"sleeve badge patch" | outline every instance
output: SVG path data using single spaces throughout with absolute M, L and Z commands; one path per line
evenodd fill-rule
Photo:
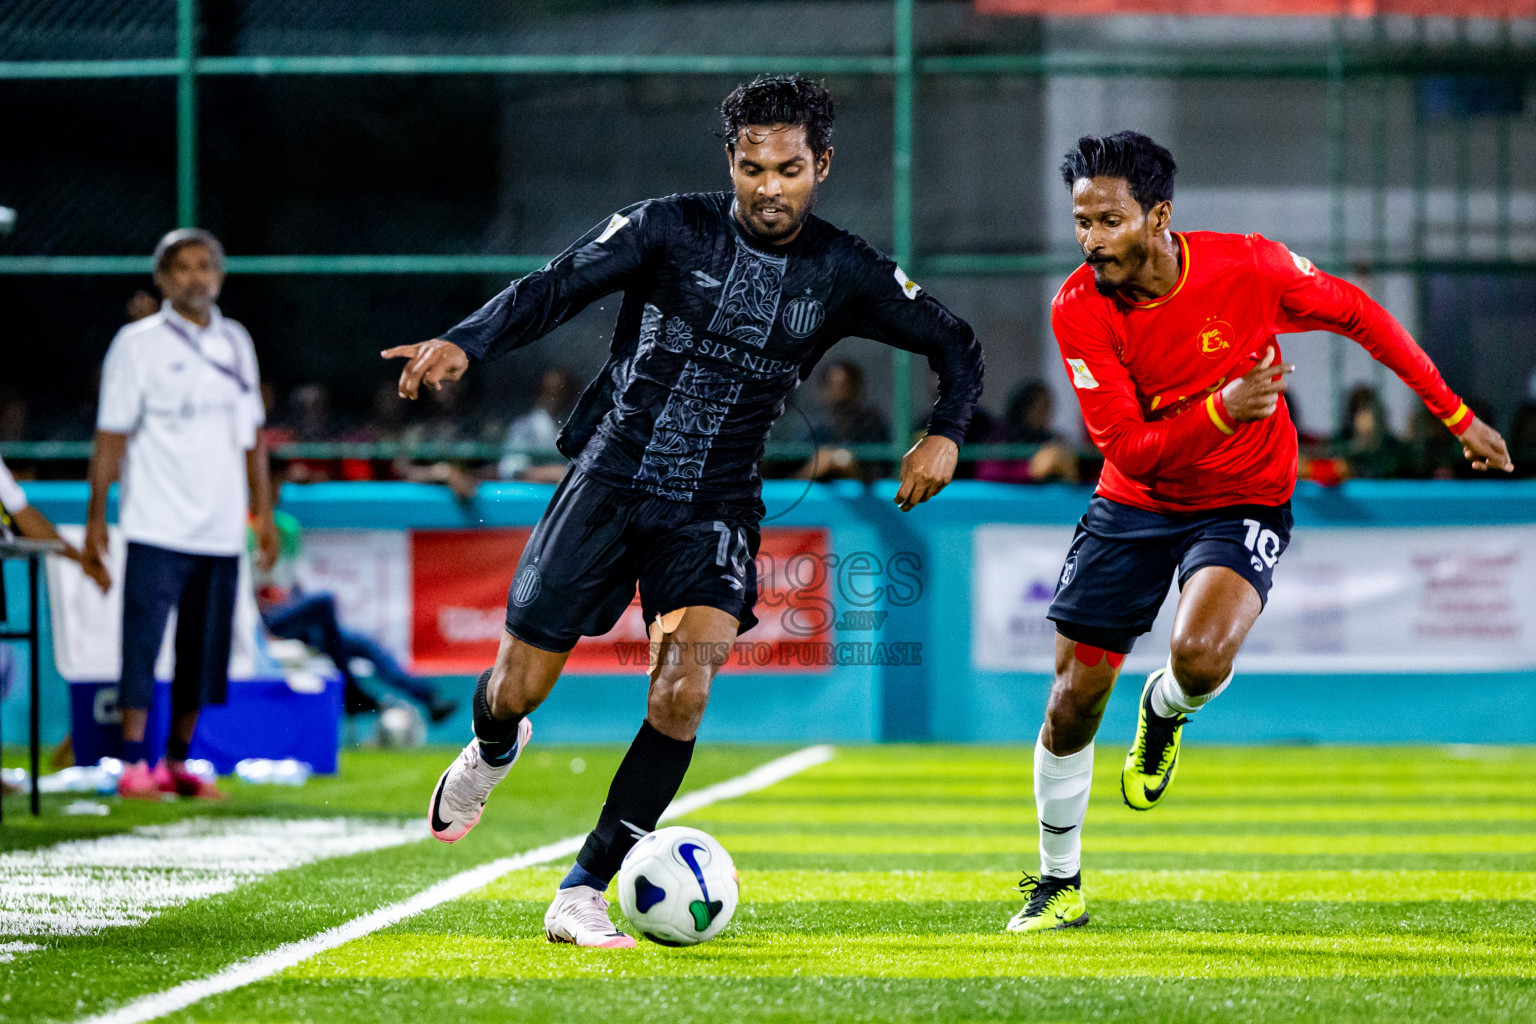
M 618 231 L 627 226 L 631 221 L 628 217 L 615 213 L 606 228 L 595 240 L 593 244 L 601 244 L 613 237 Z
M 1289 252 L 1290 256 L 1293 262 L 1302 273 L 1310 276 L 1315 273 L 1315 266 L 1310 260 L 1293 252 Z
M 1099 385 L 1084 360 L 1068 358 L 1066 362 L 1072 373 L 1074 387 L 1081 389 L 1097 389 Z
M 899 285 L 906 296 L 910 300 L 915 300 L 921 291 L 920 285 L 910 280 L 901 268 L 897 266 L 894 272 L 894 276 Z

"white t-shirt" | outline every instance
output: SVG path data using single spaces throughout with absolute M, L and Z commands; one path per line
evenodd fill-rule
M 2 458 L 0 458 L 0 512 L 12 515 L 26 508 L 28 503 L 25 493 L 6 466 Z
M 158 314 L 121 327 L 108 350 L 103 367 L 97 427 L 103 431 L 130 435 L 121 478 L 120 527 L 128 540 L 195 554 L 236 555 L 244 548 L 248 499 L 246 452 L 256 445 L 257 431 L 264 423 L 257 362 L 251 339 L 243 327 L 214 309 L 207 329 L 200 327 L 176 313 L 167 302 Z
M 535 464 L 528 452 L 554 450 L 560 427 L 551 414 L 543 408 L 535 408 L 513 420 L 509 428 L 502 455 L 498 464 L 498 478 L 505 480 L 511 480 L 519 473 L 525 471 Z M 546 457 L 540 457 L 537 465 L 559 464 Z

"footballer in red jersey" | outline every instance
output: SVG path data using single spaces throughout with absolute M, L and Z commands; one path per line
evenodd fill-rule
M 1026 906 L 1008 923 L 1011 931 L 1032 931 L 1086 924 L 1088 916 L 1080 882 L 1080 840 L 1092 771 L 1093 739 L 1125 656 L 1155 618 L 1171 580 L 1178 579 L 1180 595 L 1168 663 L 1148 677 L 1142 692 L 1136 737 L 1122 768 L 1122 797 L 1132 809 L 1149 810 L 1162 798 L 1176 771 L 1183 724 L 1232 681 L 1234 658 L 1267 600 L 1275 565 L 1289 540 L 1298 440 L 1284 396 L 1290 372 L 1275 335 L 1319 329 L 1349 336 L 1400 377 L 1458 438 L 1474 469 L 1513 470 L 1504 441 L 1448 387 L 1428 357 L 1394 318 L 1357 287 L 1321 271 L 1284 245 L 1260 236 L 1170 230 L 1175 162 L 1167 150 L 1142 134 L 1082 138 L 1061 167 L 1086 262 L 1065 281 L 1051 307 L 1053 329 L 1092 439 L 1106 457 L 1102 478 L 1072 541 L 1049 614 L 1057 627 L 1055 679 L 1033 761 L 1042 873 L 1025 877 Z

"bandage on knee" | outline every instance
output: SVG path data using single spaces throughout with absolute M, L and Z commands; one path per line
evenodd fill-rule
M 1074 658 L 1083 665 L 1092 668 L 1106 661 L 1111 668 L 1118 669 L 1124 662 L 1126 655 L 1122 653 L 1110 651 L 1094 646 L 1080 642 L 1074 642 Z
M 660 663 L 662 648 L 667 638 L 678 629 L 688 609 L 686 607 L 657 615 L 655 619 L 648 627 L 649 643 L 649 674 L 654 674 Z

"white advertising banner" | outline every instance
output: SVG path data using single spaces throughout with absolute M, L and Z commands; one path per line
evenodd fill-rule
M 1240 670 L 1267 672 L 1440 672 L 1525 669 L 1536 665 L 1536 525 L 1440 528 L 1298 529 L 1277 567 L 1268 605 L 1249 637 L 1239 661 Z M 973 533 L 972 663 L 980 669 L 1051 672 L 1055 627 L 1045 617 L 1071 536 L 1071 527 L 996 525 L 979 526 Z M 1166 658 L 1178 594 L 1173 586 L 1150 633 L 1140 639 L 1127 664 L 1127 672 L 1151 671 Z
M 371 636 L 403 662 L 410 662 L 411 583 L 410 578 L 410 532 L 402 530 L 305 529 L 297 577 L 304 591 L 312 593 L 329 592 L 335 596 L 340 623 L 348 630 Z
M 122 586 L 128 546 L 116 526 L 109 526 L 108 565 L 113 586 L 104 595 L 74 562 L 55 555 L 48 557 L 47 580 L 54 660 L 60 676 L 70 682 L 116 682 L 120 677 L 123 591 Z M 261 657 L 257 644 L 257 612 L 248 557 L 241 553 L 229 673 L 231 679 L 256 678 Z M 156 665 L 157 678 L 170 679 L 173 669 L 176 614 L 171 612 Z M 83 525 L 58 525 L 60 535 L 78 547 L 84 540 Z

